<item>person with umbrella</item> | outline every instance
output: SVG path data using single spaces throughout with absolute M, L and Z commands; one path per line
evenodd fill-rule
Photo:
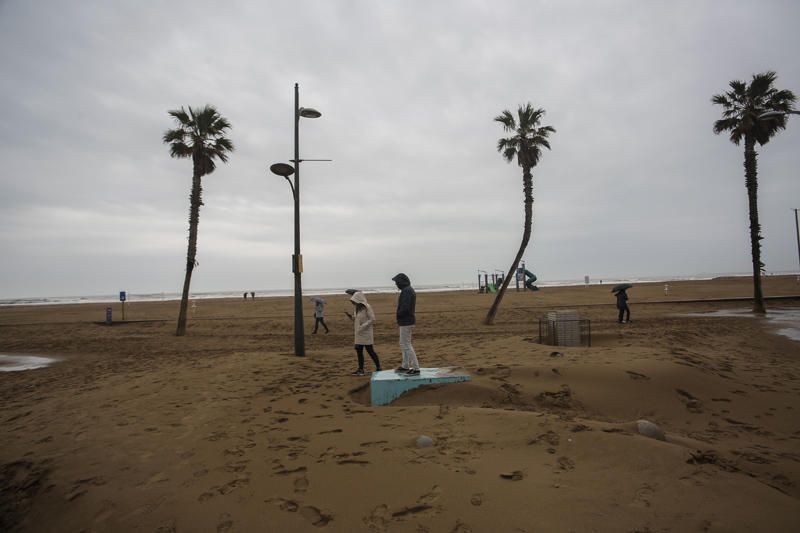
M 323 299 L 315 296 L 309 299 L 314 303 L 315 307 L 314 315 L 315 319 L 315 325 L 312 334 L 317 334 L 318 328 L 321 323 L 325 330 L 325 334 L 329 333 L 329 329 L 324 320 L 324 307 L 327 302 Z
M 616 297 L 617 307 L 619 311 L 618 318 L 618 322 L 623 324 L 630 322 L 630 310 L 627 303 L 628 297 L 626 290 L 632 287 L 632 285 L 626 283 L 615 286 L 612 290 Z

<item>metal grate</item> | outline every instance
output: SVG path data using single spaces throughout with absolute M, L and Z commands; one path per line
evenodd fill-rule
M 549 312 L 544 316 L 539 318 L 538 324 L 539 328 L 539 343 L 556 346 L 591 346 L 591 323 L 589 319 L 580 317 L 576 311 L 572 310 L 557 311 Z

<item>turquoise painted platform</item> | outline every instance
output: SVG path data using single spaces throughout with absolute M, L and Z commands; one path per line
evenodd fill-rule
M 421 368 L 419 376 L 407 376 L 388 370 L 373 373 L 370 381 L 371 397 L 371 406 L 387 405 L 409 390 L 425 385 L 470 381 L 470 376 L 466 372 L 450 367 L 443 368 Z

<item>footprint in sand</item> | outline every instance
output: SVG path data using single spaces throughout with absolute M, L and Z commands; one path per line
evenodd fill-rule
M 386 531 L 390 521 L 390 514 L 388 506 L 384 504 L 382 504 L 373 509 L 369 516 L 365 517 L 363 521 L 370 531 Z
M 225 470 L 232 473 L 239 473 L 245 471 L 247 464 L 251 461 L 247 460 L 243 460 L 239 461 L 234 461 L 226 463 Z
M 237 478 L 220 487 L 215 488 L 217 492 L 223 495 L 226 495 L 241 487 L 249 484 L 249 478 Z
M 644 484 L 636 490 L 633 500 L 630 505 L 637 507 L 641 507 L 646 508 L 652 506 L 650 501 L 655 492 L 654 487 L 648 484 Z
M 222 513 L 224 514 L 220 515 L 219 522 L 216 529 L 217 533 L 226 533 L 232 529 L 234 524 L 231 515 L 227 513 Z
M 282 511 L 289 512 L 297 512 L 299 508 L 299 503 L 293 500 L 289 500 L 282 498 L 271 498 L 264 501 L 267 503 L 273 503 L 277 505 Z
M 558 458 L 557 463 L 560 470 L 566 471 L 570 471 L 574 469 L 575 465 L 574 461 L 567 457 L 563 456 Z
M 678 394 L 688 410 L 693 413 L 703 413 L 702 403 L 699 399 L 695 397 L 690 393 L 684 390 L 680 389 L 675 389 Z
M 304 506 L 299 509 L 299 513 L 316 527 L 323 527 L 333 520 L 333 515 L 326 514 L 319 509 L 313 506 Z
M 309 484 L 308 478 L 305 475 L 296 479 L 293 484 L 294 486 L 294 491 L 297 493 L 304 493 L 307 491 Z
M 472 533 L 473 530 L 467 525 L 459 520 L 457 520 L 456 523 L 450 531 L 450 533 Z

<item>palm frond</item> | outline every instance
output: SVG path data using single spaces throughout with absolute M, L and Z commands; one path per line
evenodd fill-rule
M 182 125 L 187 125 L 190 121 L 189 115 L 188 115 L 183 107 L 179 108 L 181 109 L 176 110 L 172 110 L 168 111 L 168 114 L 176 119 L 177 122 Z
M 181 142 L 185 139 L 185 131 L 181 129 L 176 129 L 172 130 L 169 130 L 163 134 L 163 143 L 170 143 L 178 141 Z
M 193 149 L 186 144 L 182 142 L 173 142 L 170 146 L 170 153 L 171 157 L 176 158 L 182 158 L 191 157 L 193 153 Z
M 513 131 L 516 127 L 516 122 L 513 116 L 510 111 L 504 110 L 501 114 L 494 118 L 494 121 L 499 122 L 504 126 L 505 131 Z

